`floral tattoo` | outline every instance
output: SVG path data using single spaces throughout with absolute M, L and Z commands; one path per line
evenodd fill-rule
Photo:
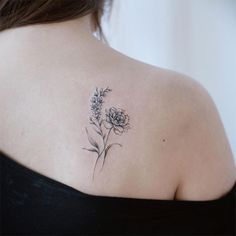
M 88 140 L 91 146 L 90 148 L 82 148 L 85 150 L 96 153 L 96 160 L 94 165 L 93 174 L 93 180 L 96 168 L 96 167 L 100 158 L 102 159 L 102 164 L 101 171 L 104 165 L 107 155 L 112 146 L 116 145 L 122 147 L 121 143 L 112 143 L 108 144 L 109 139 L 112 132 L 116 135 L 121 135 L 130 128 L 129 117 L 123 109 L 112 107 L 108 109 L 105 109 L 105 113 L 102 111 L 104 100 L 108 93 L 112 91 L 108 86 L 106 89 L 101 88 L 101 89 L 96 88 L 96 89 L 90 101 L 91 103 L 90 107 L 91 109 L 91 114 L 89 118 L 89 121 L 94 131 L 97 135 L 100 140 L 101 140 L 100 144 L 95 140 L 92 137 L 89 133 L 87 127 L 86 130 Z

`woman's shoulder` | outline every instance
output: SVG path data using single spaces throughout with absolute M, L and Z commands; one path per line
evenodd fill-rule
M 180 182 L 176 194 L 176 199 L 193 200 L 209 200 L 219 198 L 228 192 L 236 182 L 236 170 L 233 155 L 217 106 L 209 92 L 204 86 L 194 79 L 183 74 L 173 71 L 165 70 L 166 80 L 163 86 L 165 101 L 166 106 L 170 107 L 171 114 L 177 118 L 175 120 L 178 125 L 176 138 L 172 150 L 181 167 L 181 171 L 179 172 Z
M 160 134 L 160 130 L 165 130 L 168 141 L 168 155 L 175 158 L 174 164 L 178 172 L 179 184 L 176 194 L 176 199 L 207 200 L 217 198 L 224 195 L 234 184 L 236 180 L 236 170 L 233 156 L 225 130 L 217 107 L 212 97 L 207 89 L 195 79 L 182 73 L 141 63 L 134 60 L 131 63 L 134 68 L 136 67 L 133 78 L 131 73 L 131 80 L 138 81 L 139 86 L 135 86 L 137 90 L 145 90 L 145 94 L 139 91 L 142 96 L 146 96 L 143 101 L 150 104 L 150 114 L 151 123 L 156 121 L 160 124 L 155 132 Z

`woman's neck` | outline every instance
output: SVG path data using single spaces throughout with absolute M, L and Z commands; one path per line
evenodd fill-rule
M 5 59 L 0 61 L 0 68 L 1 74 L 6 74 L 6 76 L 12 76 L 12 68 L 16 68 L 19 70 L 31 71 L 29 73 L 35 74 L 40 70 L 44 71 L 55 70 L 59 70 L 63 67 L 78 67 L 78 65 L 87 67 L 98 63 L 101 58 L 97 58 L 97 55 L 101 54 L 101 51 L 105 48 L 103 44 L 93 36 L 90 14 L 87 16 L 73 20 L 56 23 L 31 25 L 15 28 L 0 32 L 0 56 Z
M 0 54 L 6 56 L 8 53 L 21 52 L 23 57 L 31 56 L 36 53 L 40 53 L 40 51 L 44 51 L 46 54 L 48 48 L 48 52 L 54 52 L 54 53 L 66 51 L 67 52 L 72 52 L 75 48 L 80 49 L 84 52 L 87 49 L 91 48 L 91 46 L 98 43 L 98 42 L 93 35 L 92 31 L 91 22 L 91 17 L 92 16 L 88 15 L 81 18 L 76 19 L 57 23 L 28 25 L 10 29 L 0 32 Z

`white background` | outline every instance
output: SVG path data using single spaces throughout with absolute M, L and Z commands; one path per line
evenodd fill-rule
M 111 46 L 117 50 L 133 58 L 161 67 L 172 69 L 190 76 L 199 81 L 208 91 L 215 102 L 220 114 L 234 154 L 235 162 L 236 160 L 236 0 L 114 0 L 113 8 L 109 22 L 104 24 L 104 29 Z

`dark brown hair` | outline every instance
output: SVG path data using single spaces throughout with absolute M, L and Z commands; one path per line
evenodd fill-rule
M 105 0 L 0 0 L 0 31 L 11 28 L 32 24 L 57 22 L 69 20 L 75 18 L 81 17 L 91 13 L 94 29 L 99 31 L 101 34 L 101 17 L 104 10 Z

